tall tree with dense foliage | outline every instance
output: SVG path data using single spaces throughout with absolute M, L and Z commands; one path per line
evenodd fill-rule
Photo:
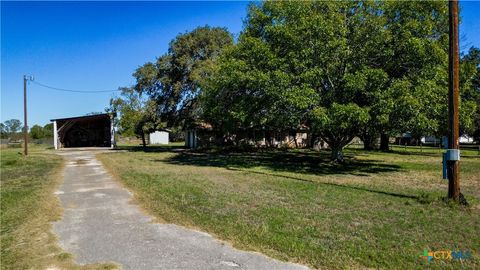
M 30 130 L 30 134 L 29 134 L 32 139 L 40 139 L 44 138 L 44 131 L 42 126 L 38 125 L 33 125 Z
M 4 131 L 9 139 L 11 139 L 16 140 L 20 138 L 20 134 L 19 133 L 22 129 L 23 128 L 22 123 L 20 120 L 16 119 L 11 119 L 4 122 Z
M 47 138 L 53 137 L 53 123 L 49 123 L 43 126 L 44 137 Z
M 386 46 L 382 49 L 386 52 L 380 66 L 388 76 L 388 84 L 392 106 L 384 125 L 379 126 L 377 130 L 381 135 L 380 149 L 388 151 L 388 137 L 404 132 L 410 132 L 415 136 L 441 134 L 445 127 L 444 123 L 448 92 L 448 53 L 448 3 L 439 1 L 423 2 L 400 2 L 392 1 L 384 3 L 381 16 L 385 18 L 385 28 L 387 33 Z
M 157 110 L 161 118 L 170 126 L 180 126 L 184 127 L 189 125 L 197 120 L 199 115 L 198 98 L 201 92 L 201 81 L 210 74 L 215 62 L 222 50 L 233 43 L 233 39 L 230 33 L 224 28 L 204 26 L 196 28 L 192 31 L 178 35 L 175 39 L 170 42 L 168 52 L 157 59 L 156 63 L 147 63 L 137 69 L 134 75 L 137 81 L 135 88 L 136 91 L 147 94 L 155 103 L 158 107 Z
M 353 136 L 358 135 L 369 145 L 381 134 L 383 150 L 388 150 L 388 135 L 409 131 L 415 135 L 440 134 L 444 127 L 444 117 L 447 93 L 448 4 L 443 2 L 391 2 L 369 1 L 347 2 L 291 1 L 267 2 L 251 4 L 244 29 L 236 46 L 225 51 L 211 79 L 207 81 L 204 102 L 205 117 L 222 129 L 232 132 L 236 129 L 258 127 L 289 129 L 305 123 L 319 133 L 335 149 L 332 158 L 341 161 L 341 149 Z M 332 133 L 326 127 L 343 127 Z
M 157 107 L 154 101 L 144 97 L 139 92 L 132 88 L 122 88 L 121 95 L 122 96 L 111 99 L 108 111 L 112 113 L 116 113 L 119 117 L 118 125 L 119 125 L 121 134 L 127 136 L 136 136 L 142 139 L 142 143 L 145 148 L 146 144 L 146 135 L 158 129 L 163 127 L 163 124 L 158 116 Z
M 228 123 L 245 128 L 252 126 L 261 126 L 285 128 L 295 128 L 302 124 L 307 123 L 327 141 L 332 149 L 332 160 L 343 161 L 342 149 L 359 131 L 369 118 L 367 104 L 360 104 L 366 95 L 366 87 L 373 87 L 373 83 L 366 83 L 359 87 L 357 81 L 366 76 L 370 79 L 383 79 L 381 70 L 376 70 L 376 64 L 381 56 L 373 49 L 383 42 L 382 36 L 383 26 L 378 18 L 378 3 L 362 2 L 319 2 L 315 1 L 287 2 L 266 2 L 251 5 L 242 35 L 236 48 L 229 50 L 220 62 L 218 69 L 211 81 L 206 100 L 206 116 L 214 120 L 220 118 L 223 126 Z
M 476 141 L 480 142 L 480 49 L 471 46 L 467 54 L 463 55 L 461 59 L 460 81 L 461 91 L 460 124 L 460 132 L 474 137 Z

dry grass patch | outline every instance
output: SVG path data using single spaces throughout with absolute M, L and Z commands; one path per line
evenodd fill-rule
M 57 198 L 53 193 L 62 180 L 61 172 L 63 163 L 60 157 L 40 146 L 36 146 L 31 149 L 28 157 L 24 157 L 17 149 L 1 149 L 1 239 L 1 269 L 117 269 L 115 264 L 100 264 L 80 266 L 74 263 L 72 255 L 63 251 L 58 245 L 56 237 L 51 231 L 51 223 L 61 218 L 62 211 Z

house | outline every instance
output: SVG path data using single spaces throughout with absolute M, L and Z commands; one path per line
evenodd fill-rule
M 214 131 L 211 125 L 207 123 L 199 123 L 188 129 L 185 133 L 185 146 L 188 148 L 195 148 L 208 147 L 215 144 L 232 145 L 249 145 L 259 147 L 274 147 L 297 148 L 307 146 L 309 130 L 309 128 L 305 126 L 301 126 L 297 129 L 287 130 L 282 131 L 266 130 L 262 128 L 256 128 L 240 129 L 231 134 L 224 134 L 219 137 Z
M 108 147 L 113 148 L 115 145 L 115 138 L 114 134 L 115 132 L 113 122 L 115 115 L 111 114 L 97 114 L 95 115 L 90 115 L 74 117 L 51 119 L 53 126 L 54 148 L 56 149 L 74 147 Z
M 190 127 L 185 133 L 185 146 L 188 148 L 194 148 L 205 147 L 210 145 L 215 142 L 215 135 L 213 129 L 211 125 L 206 123 L 200 123 Z
M 446 136 L 439 137 L 437 136 L 423 136 L 420 138 L 420 142 L 419 142 L 414 138 L 412 137 L 411 133 L 406 132 L 400 135 L 401 136 L 396 137 L 396 144 L 405 145 L 405 144 L 410 145 L 415 145 L 420 143 L 423 144 L 437 146 L 441 146 L 445 148 L 447 147 L 447 141 L 448 141 Z M 459 137 L 459 143 L 464 144 L 469 144 L 474 143 L 474 138 L 471 137 L 467 135 L 463 135 Z
M 149 144 L 153 145 L 158 144 L 168 144 L 169 142 L 169 135 L 170 131 L 166 129 L 161 129 L 163 130 L 158 130 L 149 134 Z
M 442 141 L 443 140 L 439 137 L 433 136 L 425 136 L 421 138 L 422 145 L 423 144 L 430 144 L 435 146 L 439 145 Z
M 399 135 L 395 137 L 395 144 L 400 145 L 413 145 L 417 143 L 410 132 L 406 132 L 406 133 L 399 134 Z
M 290 130 L 273 132 L 272 140 L 271 141 L 271 145 L 277 147 L 294 148 L 298 148 L 307 146 L 307 142 L 309 138 L 309 133 L 310 131 L 308 127 L 302 125 L 299 128 Z

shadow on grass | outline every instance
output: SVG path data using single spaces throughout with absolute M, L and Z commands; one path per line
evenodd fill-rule
M 188 150 L 182 147 L 174 146 L 150 146 L 146 148 L 135 146 L 132 147 L 123 147 L 123 150 L 151 152 L 173 152 L 177 154 L 165 159 L 152 159 L 153 162 L 163 162 L 174 165 L 186 165 L 224 168 L 230 170 L 254 174 L 259 174 L 287 179 L 307 183 L 330 186 L 344 189 L 355 190 L 408 199 L 413 199 L 422 204 L 431 202 L 431 199 L 425 199 L 423 195 L 411 195 L 369 188 L 364 186 L 339 184 L 330 182 L 313 181 L 299 177 L 281 174 L 284 172 L 320 175 L 345 174 L 364 177 L 377 173 L 395 172 L 401 170 L 400 165 L 382 163 L 380 160 L 368 159 L 360 160 L 354 157 L 361 154 L 362 152 L 346 154 L 344 164 L 331 163 L 330 158 L 330 152 L 324 151 L 319 152 L 315 151 L 277 151 L 279 150 L 267 151 L 237 152 L 204 152 Z M 249 170 L 256 167 L 261 167 L 269 169 L 273 173 Z
M 399 149 L 395 149 L 386 151 L 376 150 L 369 150 L 369 151 L 361 149 L 353 148 L 348 148 L 345 150 L 354 153 L 356 153 L 356 155 L 365 155 L 366 153 L 370 154 L 385 155 L 391 154 L 405 156 L 418 156 L 437 157 L 441 157 L 441 152 L 424 151 L 422 152 L 409 149 L 407 150 Z
M 373 193 L 401 198 L 413 199 L 420 203 L 429 203 L 422 196 L 412 195 L 373 189 L 364 186 L 348 185 L 327 182 L 315 181 L 299 177 L 281 174 L 281 172 L 288 172 L 320 175 L 337 174 L 349 174 L 357 176 L 367 176 L 374 173 L 389 172 L 399 171 L 401 166 L 389 164 L 382 164 L 375 160 L 358 160 L 351 156 L 347 156 L 344 164 L 339 164 L 331 163 L 329 159 L 329 153 L 307 152 L 306 153 L 269 151 L 270 152 L 258 152 L 222 154 L 183 152 L 176 155 L 165 160 L 155 159 L 152 161 L 161 162 L 166 162 L 170 164 L 179 165 L 208 166 L 220 167 L 230 170 L 254 174 L 259 174 L 319 185 L 325 185 L 343 189 L 354 190 Z M 260 166 L 267 168 L 275 172 L 272 173 L 249 170 L 251 168 Z
M 404 198 L 415 199 L 421 203 L 425 203 L 423 196 L 410 195 L 385 191 L 377 190 L 359 186 L 346 185 L 329 182 L 324 182 L 314 181 L 297 177 L 279 174 L 275 174 L 255 171 L 238 169 L 232 168 L 226 168 L 229 170 L 244 172 L 248 173 L 279 177 L 297 181 L 306 182 L 310 183 L 315 184 L 330 186 L 346 189 L 350 189 L 380 194 L 397 197 Z
M 423 148 L 418 146 L 408 146 L 406 149 L 402 146 L 395 145 L 392 149 L 386 153 L 392 153 L 400 155 L 413 155 L 422 156 L 437 157 L 441 157 L 442 153 L 446 152 L 446 149 L 442 149 L 437 147 L 433 147 L 425 146 Z M 461 145 L 460 149 L 462 156 L 469 157 L 480 157 L 480 150 L 479 146 L 475 145 Z M 379 152 L 381 151 L 376 150 Z
M 144 147 L 140 145 L 131 145 L 127 146 L 119 146 L 114 150 L 120 150 L 134 152 L 181 152 L 186 150 L 187 149 L 183 146 L 173 145 L 166 145 L 150 146 Z
M 350 174 L 358 176 L 367 176 L 373 173 L 391 172 L 400 170 L 400 166 L 391 164 L 384 164 L 376 160 L 359 160 L 350 155 L 346 156 L 344 164 L 339 164 L 330 162 L 330 154 L 326 152 L 317 152 L 307 151 L 303 152 L 283 151 L 266 151 L 235 153 L 201 153 L 197 152 L 183 151 L 165 160 L 153 160 L 178 165 L 187 165 L 245 169 L 257 167 L 263 167 L 276 172 L 287 172 L 311 174 L 321 175 L 336 174 Z

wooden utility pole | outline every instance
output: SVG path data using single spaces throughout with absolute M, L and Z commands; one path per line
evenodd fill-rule
M 28 155 L 28 133 L 27 114 L 27 77 L 28 76 L 24 75 L 24 154 L 25 156 Z
M 450 0 L 449 3 L 449 100 L 448 105 L 449 111 L 448 128 L 449 132 L 448 141 L 448 152 L 455 154 L 447 156 L 457 156 L 454 158 L 447 158 L 448 186 L 448 197 L 459 202 L 460 192 L 459 165 L 460 154 L 459 153 L 459 74 L 459 58 L 458 25 L 458 0 Z

